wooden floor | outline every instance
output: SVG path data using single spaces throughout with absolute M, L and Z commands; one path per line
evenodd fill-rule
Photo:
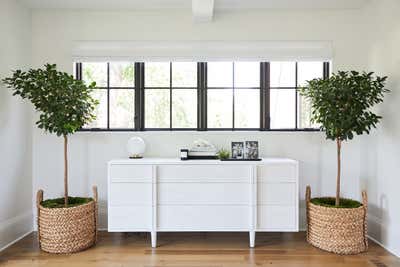
M 309 267 L 320 266 L 327 267 L 347 266 L 360 267 L 378 267 L 393 266 L 400 267 L 400 259 L 393 256 L 377 245 L 371 242 L 369 251 L 360 255 L 350 256 L 340 256 L 321 251 L 307 244 L 304 240 L 304 233 L 258 233 L 256 241 L 256 248 L 248 249 L 248 234 L 244 233 L 163 233 L 159 234 L 159 247 L 151 250 L 149 234 L 133 234 L 100 232 L 98 245 L 85 251 L 70 255 L 54 255 L 41 252 L 38 247 L 35 234 L 31 234 L 7 249 L 0 253 L 0 266 L 26 266 L 33 267 L 38 266 L 47 267 L 51 266 L 62 267 L 98 267 L 102 266 L 113 267 L 131 266 L 178 267 L 231 267 L 254 266 L 284 266 Z

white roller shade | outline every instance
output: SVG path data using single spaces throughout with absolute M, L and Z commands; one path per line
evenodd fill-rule
M 75 41 L 73 47 L 72 56 L 74 61 L 78 62 L 91 61 L 297 61 L 327 61 L 332 59 L 332 47 L 331 42 L 327 41 Z

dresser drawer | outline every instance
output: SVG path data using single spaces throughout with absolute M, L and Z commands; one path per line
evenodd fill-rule
M 108 210 L 108 231 L 137 231 L 141 230 L 146 231 L 151 229 L 152 223 L 152 210 L 151 206 L 136 206 L 132 207 L 110 207 Z
M 177 206 L 159 206 L 158 229 L 162 231 L 216 231 L 245 230 L 249 229 L 249 206 L 219 206 L 215 205 L 209 206 L 198 205 L 192 206 Z
M 158 167 L 158 177 L 160 182 L 177 181 L 182 182 L 199 181 L 216 182 L 220 181 L 233 182 L 245 182 L 250 180 L 251 172 L 251 167 L 246 165 L 238 166 L 224 165 L 215 164 L 211 165 L 166 165 Z
M 127 165 L 122 164 L 118 165 L 110 165 L 109 173 L 111 181 L 113 182 L 114 181 L 119 182 L 140 180 L 141 181 L 151 181 L 152 179 L 152 166 L 150 165 Z
M 295 205 L 297 196 L 296 183 L 264 183 L 260 182 L 262 183 L 258 183 L 258 193 L 257 191 L 258 203 L 260 205 L 282 205 L 286 206 Z
M 249 204 L 250 196 L 250 184 L 246 183 L 172 183 L 160 183 L 158 186 L 158 200 L 160 204 L 230 204 L 228 205 L 239 204 L 245 205 Z
M 109 198 L 109 202 L 111 206 L 116 206 L 137 205 L 152 205 L 152 183 L 111 183 L 109 192 L 110 192 Z
M 297 231 L 296 218 L 297 215 L 295 206 L 278 206 L 260 205 L 256 208 L 258 208 L 258 229 L 265 231 Z
M 290 163 L 269 163 L 258 167 L 258 181 L 261 182 L 277 182 L 294 181 L 296 180 L 297 170 L 297 165 Z

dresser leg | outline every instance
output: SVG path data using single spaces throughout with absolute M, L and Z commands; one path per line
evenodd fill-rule
M 255 231 L 250 231 L 249 233 L 250 247 L 253 248 L 255 247 L 255 233 L 256 235 Z
M 157 235 L 156 231 L 152 231 L 151 234 L 151 244 L 152 248 L 156 248 L 157 246 Z

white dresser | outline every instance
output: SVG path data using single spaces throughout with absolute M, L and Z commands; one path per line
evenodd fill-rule
M 249 232 L 250 242 L 250 248 L 255 246 L 255 232 L 290 231 L 298 231 L 298 162 L 290 159 L 272 158 L 266 158 L 261 161 L 239 161 L 199 160 L 180 161 L 180 159 L 162 158 L 148 158 L 144 159 L 131 159 L 113 160 L 108 163 L 108 231 L 115 232 L 151 232 L 152 246 L 156 248 L 156 233 L 164 231 L 244 231 Z

